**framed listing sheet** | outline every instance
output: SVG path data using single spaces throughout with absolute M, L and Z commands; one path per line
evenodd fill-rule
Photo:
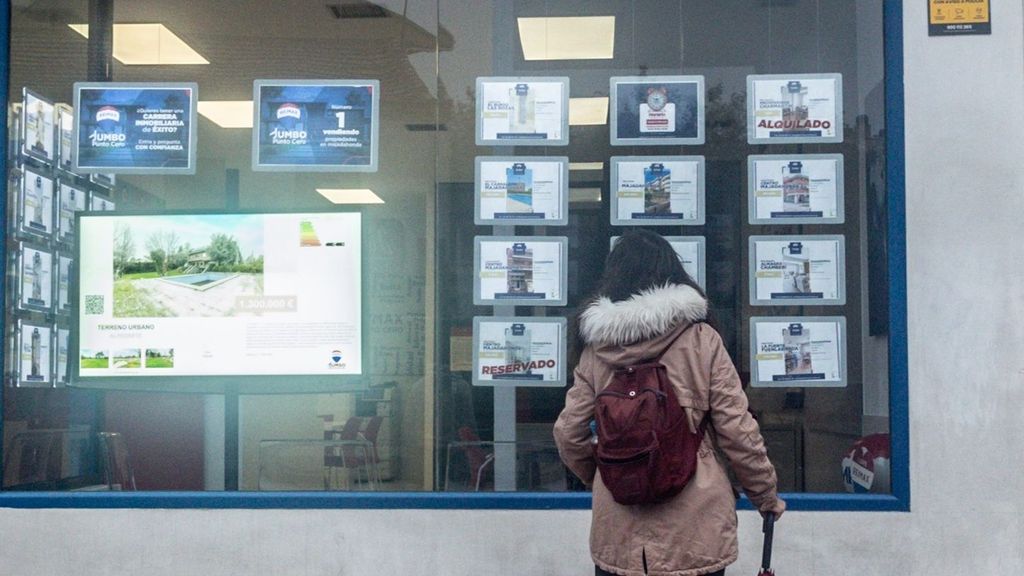
M 74 126 L 74 116 L 72 108 L 66 104 L 57 104 L 55 107 L 56 154 L 57 168 L 69 172 L 73 170 L 74 166 L 73 156 L 74 142 L 73 136 Z
M 15 326 L 16 372 L 16 382 L 18 386 L 35 387 L 48 387 L 53 386 L 53 330 L 51 325 L 36 324 L 19 319 Z
M 49 239 L 54 235 L 54 180 L 25 165 L 22 173 L 18 208 L 20 212 L 18 222 L 18 228 L 20 232 Z
M 846 321 L 844 317 L 751 317 L 750 322 L 751 351 L 751 386 L 756 387 L 845 387 L 847 383 L 846 348 Z
M 807 74 L 803 75 L 747 75 L 748 144 L 823 143 L 838 143 L 843 141 L 843 123 L 842 78 L 840 74 Z
M 74 186 L 70 181 L 58 180 L 57 191 L 57 240 L 66 243 L 73 243 L 75 239 L 75 213 L 85 211 L 88 207 L 86 191 Z
M 706 288 L 706 261 L 705 257 L 706 249 L 706 239 L 702 236 L 664 236 L 678 256 L 687 274 L 702 288 Z M 609 247 L 614 248 L 620 236 L 612 236 Z
M 21 116 L 21 151 L 23 155 L 50 165 L 54 160 L 54 115 L 55 109 L 53 103 L 30 90 L 23 88 L 23 104 Z
M 566 320 L 562 318 L 538 317 L 474 317 L 473 324 L 474 347 L 473 366 L 473 384 L 479 386 L 543 386 L 560 387 L 566 383 Z
M 650 157 L 611 157 L 611 225 L 703 225 L 705 221 L 705 160 L 703 156 L 654 156 Z
M 507 305 L 564 306 L 567 301 L 566 291 L 567 279 L 567 237 L 538 236 L 534 237 L 476 237 L 474 254 L 474 305 Z
M 378 167 L 380 85 L 378 80 L 255 80 L 254 85 L 254 118 L 252 167 L 254 171 L 352 172 L 376 172 Z
M 568 145 L 569 138 L 568 123 L 569 93 L 569 77 L 478 77 L 476 81 L 476 145 L 541 146 Z
M 564 225 L 568 223 L 568 157 L 477 157 L 475 167 L 475 223 L 479 225 Z
M 754 224 L 840 224 L 844 222 L 844 167 L 842 154 L 825 154 L 821 155 L 757 155 L 748 157 L 748 201 L 749 223 Z
M 636 76 L 632 77 L 614 77 L 610 78 L 611 145 L 699 145 L 705 143 L 704 112 L 704 76 Z
M 18 305 L 19 309 L 46 313 L 53 312 L 54 268 L 54 254 L 42 246 L 22 242 L 18 256 Z
M 751 236 L 749 240 L 750 305 L 845 305 L 845 241 L 842 235 L 815 236 Z

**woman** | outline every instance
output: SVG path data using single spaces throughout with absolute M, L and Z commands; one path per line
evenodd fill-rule
M 555 424 L 554 435 L 563 462 L 593 490 L 593 511 L 590 544 L 597 575 L 614 574 L 633 576 L 684 576 L 722 573 L 737 557 L 735 499 L 728 476 L 716 450 L 725 454 L 746 494 L 762 514 L 772 513 L 780 517 L 786 505 L 777 495 L 775 473 L 756 423 L 747 410 L 747 401 L 736 372 L 718 333 L 705 322 L 708 305 L 702 290 L 690 279 L 670 244 L 656 233 L 640 230 L 625 234 L 610 253 L 597 295 L 583 307 L 578 319 L 578 333 L 586 346 L 574 373 L 574 384 L 567 394 L 566 405 Z M 614 370 L 662 355 L 661 359 L 693 429 L 709 413 L 709 425 L 701 445 L 695 474 L 680 494 L 660 503 L 628 506 L 616 503 L 596 472 L 590 423 L 594 416 L 595 395 L 612 381 Z

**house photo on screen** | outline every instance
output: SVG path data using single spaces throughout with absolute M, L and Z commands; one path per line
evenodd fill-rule
M 349 213 L 239 214 L 86 215 L 80 218 L 77 374 L 75 380 L 81 384 L 124 376 L 143 377 L 282 375 L 296 376 L 357 375 L 362 372 L 361 214 Z

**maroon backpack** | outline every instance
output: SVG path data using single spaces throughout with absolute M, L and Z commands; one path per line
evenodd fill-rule
M 699 447 L 703 438 L 706 420 L 702 421 L 697 433 L 691 432 L 683 409 L 680 405 L 665 368 L 660 362 L 664 351 L 655 359 L 616 370 L 612 382 L 596 396 L 595 413 L 598 439 L 595 454 L 602 481 L 617 502 L 625 505 L 654 503 L 665 500 L 679 493 L 686 485 L 695 472 Z

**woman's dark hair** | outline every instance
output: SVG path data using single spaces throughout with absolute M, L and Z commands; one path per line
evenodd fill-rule
M 642 291 L 671 284 L 690 286 L 704 297 L 704 292 L 686 272 L 677 254 L 668 241 L 658 234 L 644 229 L 632 229 L 620 237 L 607 257 L 603 274 L 595 296 L 608 298 L 614 302 L 626 300 Z

